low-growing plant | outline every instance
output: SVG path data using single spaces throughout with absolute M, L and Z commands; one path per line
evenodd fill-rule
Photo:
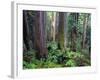
M 64 67 L 68 67 L 83 66 L 87 66 L 91 64 L 90 59 L 86 56 L 87 55 L 80 52 L 74 52 L 69 49 L 71 48 L 69 48 L 62 50 L 58 48 L 58 43 L 56 42 L 49 42 L 47 46 L 48 50 L 48 58 L 46 59 L 41 58 L 40 60 L 36 59 L 36 55 L 35 57 L 36 52 L 35 50 L 31 50 L 26 52 L 27 53 L 22 54 L 24 55 L 23 58 L 24 62 L 23 60 L 23 68 L 25 69 L 29 68 L 27 69 L 40 68 L 51 68 Z
M 38 65 L 33 64 L 35 63 L 30 63 L 23 61 L 23 68 L 26 69 L 30 69 L 38 67 L 36 66 Z
M 76 62 L 73 60 L 71 59 L 67 61 L 65 65 L 68 67 L 75 67 L 76 66 Z
M 24 53 L 23 54 L 23 60 L 27 62 L 31 63 L 33 58 L 35 58 L 36 51 L 32 49 L 33 50 L 28 51 Z

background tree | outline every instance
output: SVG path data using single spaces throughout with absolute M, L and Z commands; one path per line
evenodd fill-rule
M 24 48 L 25 46 L 27 50 L 31 50 L 29 49 L 31 48 L 29 44 L 30 39 L 29 28 L 27 16 L 27 12 L 25 11 L 23 11 L 23 36 L 24 44 Z
M 56 33 L 55 34 L 56 28 L 56 12 L 52 12 L 52 29 L 53 41 L 55 41 L 55 37 Z
M 78 22 L 78 18 L 79 14 L 77 13 L 71 13 L 69 16 L 69 23 L 70 29 L 69 27 L 69 32 L 70 36 L 69 34 L 70 46 L 72 51 L 76 51 L 76 46 L 77 42 L 76 44 L 77 40 L 77 36 L 78 30 L 77 32 Z
M 86 38 L 86 33 L 88 20 L 88 15 L 86 14 L 84 15 L 83 28 L 83 36 L 82 47 L 83 49 L 87 46 L 85 44 Z

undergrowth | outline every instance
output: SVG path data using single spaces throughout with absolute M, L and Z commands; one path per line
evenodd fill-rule
M 69 49 L 71 48 L 68 48 L 64 50 L 62 50 L 58 48 L 58 44 L 55 42 L 51 42 L 47 44 L 48 51 L 48 55 L 47 59 L 39 59 L 41 60 L 36 59 L 35 54 L 36 56 L 36 52 L 35 50 L 31 50 L 24 53 L 23 54 L 23 68 L 26 69 L 32 69 L 36 68 L 34 69 L 39 68 L 53 68 L 66 67 L 70 67 L 85 66 L 90 66 L 91 63 L 89 58 L 86 57 L 89 56 L 80 52 L 74 52 Z

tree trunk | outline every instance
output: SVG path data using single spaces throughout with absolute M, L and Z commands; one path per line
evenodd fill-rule
M 64 13 L 64 48 L 67 49 L 67 45 L 68 39 L 67 40 L 68 36 L 67 38 L 68 28 L 68 19 L 69 13 Z
M 58 35 L 59 37 L 58 32 L 59 20 L 59 14 L 60 13 L 56 12 L 56 24 L 55 28 L 56 26 L 55 31 L 55 36 L 57 42 L 58 40 Z
M 36 57 L 39 59 L 48 57 L 47 56 L 47 50 L 46 45 L 45 41 L 46 42 L 45 35 L 44 31 L 45 33 L 44 20 L 44 12 L 40 11 L 39 11 L 37 13 L 36 11 L 36 16 L 35 20 L 36 18 L 35 23 L 35 44 L 37 52 L 37 53 Z
M 64 48 L 64 13 L 63 12 L 59 12 L 59 19 L 58 32 L 58 42 L 59 48 L 63 50 Z
M 28 19 L 27 12 L 28 11 L 23 11 L 23 40 L 26 46 L 27 50 L 30 50 L 31 48 L 30 43 L 29 45 L 30 38 L 30 34 L 28 22 L 27 17 Z
M 84 14 L 84 18 L 83 25 L 83 38 L 82 47 L 83 49 L 87 46 L 85 44 L 86 38 L 86 34 L 87 24 L 88 20 L 87 22 L 87 16 L 88 15 Z
M 56 23 L 56 13 L 54 11 L 52 14 L 52 28 L 53 32 L 52 30 L 53 41 L 55 41 L 55 35 Z
M 72 22 L 73 20 L 73 22 L 71 30 L 71 50 L 75 52 L 76 52 L 76 46 L 77 42 L 76 44 L 77 40 L 77 30 L 78 22 L 78 18 L 79 14 L 77 13 L 73 13 L 71 14 L 73 19 Z

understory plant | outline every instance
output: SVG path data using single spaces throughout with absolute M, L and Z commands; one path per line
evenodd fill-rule
M 26 69 L 42 68 L 54 68 L 65 67 L 69 67 L 84 66 L 88 66 L 92 63 L 90 63 L 90 58 L 89 60 L 86 56 L 88 55 L 85 55 L 80 52 L 74 52 L 69 49 L 71 48 L 68 48 L 64 50 L 59 49 L 58 47 L 58 43 L 56 42 L 49 42 L 47 45 L 48 52 L 48 56 L 47 59 L 39 59 L 41 60 L 36 59 L 35 54 L 36 56 L 36 52 L 35 50 L 31 50 L 25 53 L 24 52 L 23 61 L 23 68 Z

